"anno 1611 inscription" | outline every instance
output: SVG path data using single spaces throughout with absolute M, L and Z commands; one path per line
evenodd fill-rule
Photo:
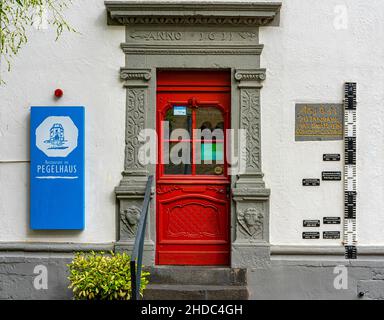
M 343 106 L 340 104 L 296 104 L 295 109 L 295 141 L 311 141 L 334 140 L 343 140 Z

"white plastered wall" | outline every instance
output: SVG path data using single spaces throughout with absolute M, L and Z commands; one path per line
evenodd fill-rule
M 340 245 L 340 240 L 301 240 L 302 220 L 343 215 L 343 188 L 340 182 L 322 182 L 321 187 L 305 188 L 301 186 L 301 178 L 320 177 L 323 170 L 343 170 L 342 162 L 323 163 L 322 153 L 343 153 L 343 141 L 325 142 L 294 142 L 295 102 L 340 103 L 343 98 L 343 83 L 355 80 L 358 84 L 358 235 L 359 245 L 384 245 L 384 182 L 383 178 L 384 164 L 384 109 L 382 105 L 384 98 L 384 44 L 384 2 L 380 0 L 324 0 L 283 0 L 280 27 L 261 27 L 260 42 L 265 44 L 261 66 L 267 68 L 267 76 L 262 93 L 262 139 L 263 169 L 267 186 L 271 189 L 270 227 L 272 245 Z M 0 163 L 0 241 L 60 241 L 101 243 L 115 241 L 115 202 L 113 190 L 120 180 L 120 173 L 123 167 L 125 94 L 117 72 L 124 63 L 124 57 L 119 46 L 124 40 L 124 28 L 107 26 L 103 0 L 77 0 L 67 13 L 68 19 L 82 34 L 64 34 L 58 42 L 54 41 L 55 36 L 53 30 L 31 31 L 30 41 L 15 60 L 11 74 L 3 73 L 7 85 L 0 88 L 0 160 L 29 160 L 29 105 L 84 105 L 86 109 L 86 229 L 82 232 L 33 232 L 29 230 L 28 163 Z M 349 24 L 346 29 L 337 27 L 338 19 L 345 7 Z M 64 97 L 58 101 L 53 100 L 53 90 L 59 87 L 64 90 Z M 332 226 L 326 230 L 341 230 L 341 226 Z
M 124 65 L 124 57 L 119 44 L 124 41 L 124 28 L 107 26 L 104 1 L 82 0 L 73 2 L 71 7 L 64 15 L 80 34 L 66 33 L 55 43 L 55 32 L 51 29 L 38 31 L 33 28 L 29 34 L 29 42 L 13 62 L 11 73 L 5 72 L 3 67 L 3 78 L 6 82 L 5 86 L 0 87 L 0 161 L 17 160 L 29 160 L 29 109 L 30 105 L 53 106 L 83 105 L 86 109 L 86 227 L 83 232 L 38 232 L 29 230 L 29 163 L 0 163 L 0 241 L 43 241 L 92 242 L 99 243 L 115 241 L 115 207 L 114 188 L 120 180 L 124 156 L 125 92 L 119 77 L 119 68 Z M 63 88 L 64 96 L 56 102 L 52 94 L 56 88 Z
M 341 103 L 344 95 L 344 82 L 350 81 L 358 83 L 358 162 L 357 166 L 358 182 L 357 215 L 358 245 L 384 245 L 384 182 L 383 178 L 384 170 L 384 107 L 384 43 L 384 2 L 379 0 L 366 1 L 362 0 L 328 0 L 324 1 L 310 0 L 285 0 L 282 7 L 280 26 L 276 28 L 261 28 L 261 42 L 265 44 L 261 65 L 267 68 L 267 76 L 262 93 L 262 135 L 263 169 L 267 186 L 272 189 L 271 200 L 271 243 L 281 245 L 339 245 L 342 240 L 301 240 L 301 233 L 305 231 L 341 230 L 342 226 L 331 226 L 304 230 L 302 223 L 303 219 L 321 219 L 325 216 L 343 216 L 343 186 L 341 182 L 321 182 L 321 187 L 301 187 L 302 178 L 320 178 L 323 170 L 343 170 L 343 162 L 322 162 L 323 153 L 343 153 L 343 142 L 295 142 L 294 130 L 295 120 L 295 103 L 305 102 L 320 103 Z M 344 11 L 348 22 L 344 30 L 343 17 Z

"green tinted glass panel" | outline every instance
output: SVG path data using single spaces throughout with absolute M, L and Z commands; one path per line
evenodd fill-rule
M 214 161 L 212 160 L 222 161 L 224 160 L 223 147 L 223 143 L 203 143 L 202 141 L 201 146 L 201 160 L 202 162 L 207 161 Z

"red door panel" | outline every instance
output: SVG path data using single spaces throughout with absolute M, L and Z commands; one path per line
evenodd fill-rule
M 226 71 L 159 71 L 158 75 L 157 98 L 157 124 L 159 153 L 158 157 L 156 198 L 157 204 L 157 235 L 156 264 L 189 265 L 228 265 L 230 261 L 229 212 L 229 180 L 225 155 L 225 129 L 229 129 L 230 109 L 230 74 Z M 190 156 L 190 163 L 185 164 L 163 163 L 167 157 L 166 153 L 171 151 L 177 144 L 185 146 L 186 154 Z M 194 129 L 207 130 L 224 129 L 224 135 L 206 139 L 194 134 Z M 162 121 L 167 121 L 170 135 L 166 136 Z M 183 128 L 188 136 L 173 136 Z

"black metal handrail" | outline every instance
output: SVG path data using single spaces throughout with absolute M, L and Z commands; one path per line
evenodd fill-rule
M 142 263 L 143 252 L 145 236 L 145 232 L 147 221 L 148 211 L 151 193 L 151 188 L 153 180 L 152 174 L 148 179 L 145 190 L 144 202 L 141 210 L 139 224 L 137 230 L 135 241 L 131 257 L 130 265 L 131 273 L 131 287 L 132 291 L 131 300 L 139 300 L 140 298 L 141 281 Z

